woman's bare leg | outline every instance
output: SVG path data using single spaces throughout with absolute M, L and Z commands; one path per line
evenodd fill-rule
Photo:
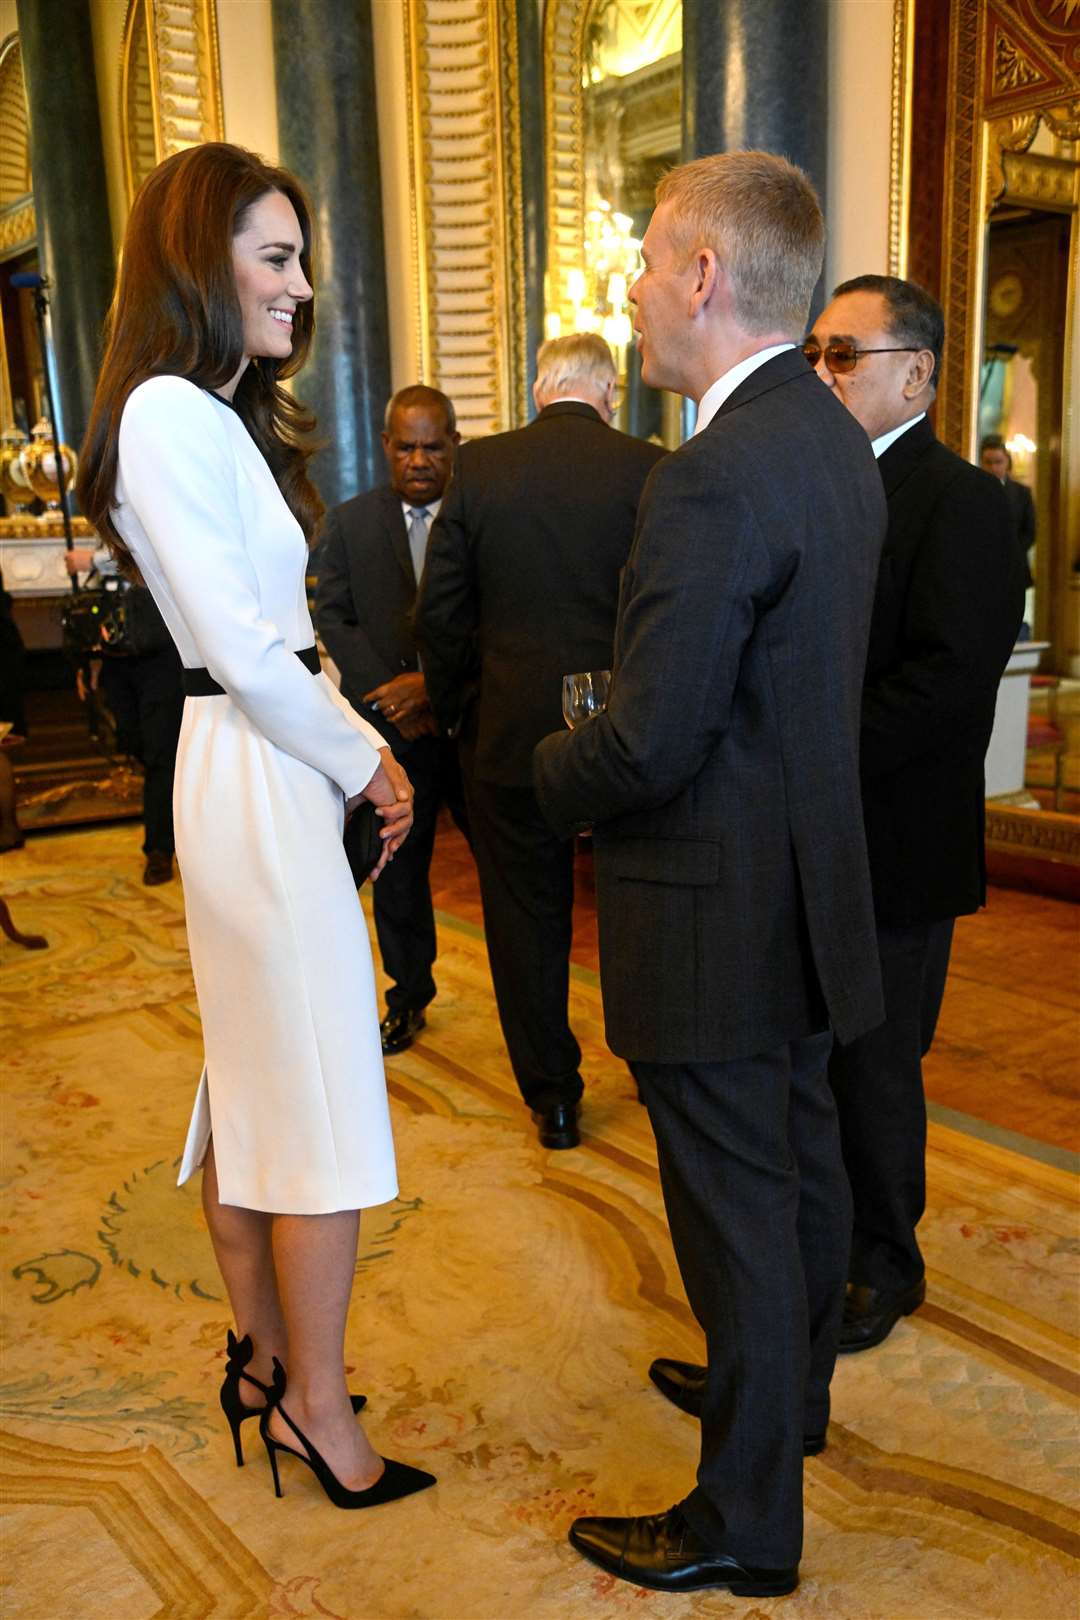
M 287 1337 L 275 1273 L 272 1242 L 273 1215 L 220 1203 L 212 1141 L 208 1148 L 203 1171 L 202 1200 L 217 1262 L 226 1286 L 239 1337 L 251 1334 L 255 1353 L 246 1370 L 265 1384 L 272 1380 L 272 1358 L 276 1356 L 286 1365 Z M 265 1403 L 251 1385 L 241 1382 L 241 1392 L 245 1403 L 256 1407 Z
M 359 1490 L 373 1484 L 383 1471 L 383 1465 L 352 1413 L 344 1372 L 344 1335 L 355 1266 L 359 1225 L 359 1212 L 346 1211 L 319 1216 L 281 1215 L 273 1217 L 273 1255 L 288 1337 L 286 1410 L 345 1486 Z M 299 1442 L 277 1414 L 270 1424 L 274 1436 L 297 1450 Z

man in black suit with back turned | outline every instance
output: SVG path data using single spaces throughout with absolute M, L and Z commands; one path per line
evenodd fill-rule
M 438 390 L 416 384 L 398 392 L 388 404 L 382 441 L 391 481 L 328 512 L 312 565 L 317 576 L 315 614 L 318 631 L 340 671 L 342 694 L 382 733 L 414 784 L 415 808 L 412 834 L 373 886 L 373 915 L 383 966 L 391 981 L 381 1033 L 383 1052 L 390 1054 L 406 1049 L 426 1022 L 424 1010 L 435 995 L 436 937 L 429 876 L 438 811 L 445 802 L 464 831 L 466 826 L 455 747 L 437 735 L 410 620 L 431 526 L 439 511 L 459 439 L 452 402 Z
M 851 1209 L 827 1067 L 833 1029 L 850 1041 L 879 1021 L 882 1013 L 858 775 L 859 703 L 886 503 L 868 442 L 858 425 L 819 384 L 797 348 L 823 257 L 824 222 L 810 181 L 782 158 L 750 151 L 700 159 L 664 177 L 644 243 L 645 268 L 632 290 L 645 381 L 699 400 L 697 433 L 650 475 L 622 585 L 611 696 L 607 712 L 542 743 L 535 754 L 539 802 L 559 831 L 594 822 L 603 998 L 609 1044 L 629 1060 L 651 1114 L 672 1238 L 691 1306 L 706 1335 L 708 1357 L 697 1486 L 678 1506 L 656 1516 L 577 1520 L 570 1541 L 615 1576 L 668 1591 L 723 1585 L 739 1595 L 784 1594 L 797 1584 L 802 1535 L 802 1456 L 823 1446 L 847 1265 Z
M 663 451 L 611 428 L 616 371 L 607 345 L 595 334 L 576 334 L 541 345 L 534 394 L 539 414 L 527 427 L 464 445 L 432 538 L 415 618 L 434 710 L 443 728 L 459 733 L 467 802 L 481 889 L 487 945 L 500 1021 L 516 1080 L 547 1148 L 571 1148 L 579 1143 L 580 1049 L 568 1023 L 569 955 L 572 932 L 574 839 L 553 834 L 537 807 L 530 776 L 534 743 L 560 723 L 563 675 L 610 668 L 619 573 L 627 558 L 644 480 Z

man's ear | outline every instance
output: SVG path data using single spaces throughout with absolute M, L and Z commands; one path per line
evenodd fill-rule
M 914 398 L 925 389 L 933 377 L 935 364 L 932 352 L 928 350 L 920 350 L 912 357 L 905 382 L 904 391 L 906 396 Z
M 694 253 L 692 266 L 694 275 L 689 304 L 689 312 L 692 318 L 702 312 L 716 297 L 721 290 L 722 275 L 714 250 L 707 247 L 701 247 Z

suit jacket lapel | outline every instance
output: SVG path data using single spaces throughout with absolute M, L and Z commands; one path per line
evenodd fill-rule
M 806 377 L 810 369 L 799 347 L 775 356 L 761 365 L 739 384 L 721 405 L 710 423 L 709 428 L 719 419 L 776 388 Z
M 393 489 L 388 487 L 384 492 L 383 511 L 384 519 L 394 554 L 411 587 L 415 591 L 417 584 L 414 572 L 409 544 L 408 532 L 402 508 L 402 500 Z
M 935 442 L 935 435 L 928 419 L 924 418 L 897 438 L 877 460 L 887 499 L 891 498 L 898 488 L 905 482 L 929 447 Z

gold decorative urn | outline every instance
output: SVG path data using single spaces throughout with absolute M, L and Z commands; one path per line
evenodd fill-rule
M 35 497 L 22 462 L 22 457 L 29 444 L 28 436 L 19 428 L 12 426 L 0 433 L 0 492 L 8 506 L 10 515 L 15 516 L 31 504 Z
M 48 508 L 58 511 L 60 503 L 60 491 L 51 425 L 43 416 L 32 430 L 30 443 L 22 451 L 20 463 L 34 496 L 45 502 Z M 77 456 L 68 446 L 61 444 L 59 450 L 66 490 L 71 490 L 77 467 Z

